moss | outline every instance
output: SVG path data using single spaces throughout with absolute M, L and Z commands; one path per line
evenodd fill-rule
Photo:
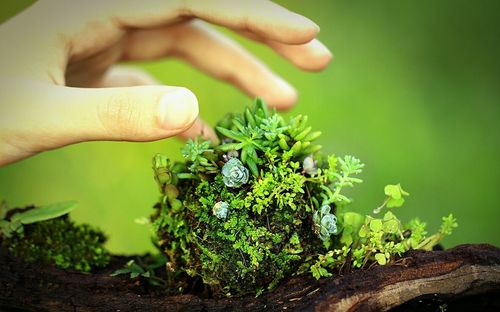
M 184 163 L 171 164 L 159 155 L 154 159 L 156 178 L 164 195 L 153 217 L 154 226 L 158 234 L 159 244 L 169 258 L 169 266 L 194 276 L 201 276 L 206 284 L 210 284 L 215 292 L 229 294 L 239 294 L 256 291 L 259 287 L 273 287 L 284 277 L 295 273 L 305 258 L 311 257 L 324 250 L 323 242 L 313 231 L 312 211 L 322 200 L 321 196 L 323 192 L 317 183 L 308 182 L 301 163 L 311 150 L 318 149 L 310 144 L 316 134 L 307 139 L 310 129 L 305 126 L 305 117 L 295 118 L 295 127 L 288 127 L 279 115 L 268 113 L 262 103 L 258 103 L 252 111 L 247 111 L 245 115 L 232 114 L 219 123 L 227 128 L 218 127 L 224 144 L 211 149 L 206 141 L 190 141 L 182 151 L 186 159 Z M 227 212 L 223 218 L 214 213 L 222 203 L 227 204 Z M 237 139 L 228 137 L 235 136 L 246 143 L 237 147 Z M 235 123 L 244 123 L 245 127 L 230 126 Z M 302 148 L 297 147 L 297 142 L 305 143 Z M 249 170 L 253 175 L 248 177 Z
M 110 257 L 104 246 L 106 238 L 102 232 L 88 225 L 77 225 L 66 216 L 35 223 L 24 225 L 24 233 L 21 234 L 15 233 L 10 237 L 2 237 L 1 242 L 2 246 L 10 251 L 16 256 L 21 258 L 29 262 L 36 262 L 46 264 L 54 264 L 59 267 L 65 269 L 73 269 L 86 272 L 98 267 L 104 267 L 109 263 Z
M 383 219 L 357 214 L 346 209 L 351 199 L 344 195 L 345 189 L 362 181 L 357 177 L 364 165 L 357 159 L 349 155 L 341 158 L 334 155 L 325 156 L 320 153 L 321 146 L 313 143 L 320 135 L 307 125 L 307 117 L 299 115 L 286 121 L 275 112 L 268 112 L 263 102 L 258 99 L 254 106 L 239 114 L 229 114 L 218 124 L 217 131 L 221 144 L 213 146 L 201 139 L 188 141 L 182 150 L 184 162 L 172 163 L 164 156 L 158 154 L 153 161 L 155 176 L 162 194 L 152 217 L 153 228 L 156 232 L 158 245 L 168 258 L 167 269 L 200 277 L 217 294 L 231 295 L 260 292 L 264 289 L 272 289 L 286 276 L 310 272 L 317 278 L 330 275 L 348 262 L 350 267 L 360 268 L 373 263 L 386 264 L 407 250 L 419 246 L 428 248 L 444 236 L 439 233 L 427 239 L 420 223 L 411 223 L 406 227 L 389 211 Z M 376 210 L 401 206 L 407 193 L 398 185 L 386 187 L 387 200 Z M 451 216 L 441 233 L 449 233 L 456 224 Z

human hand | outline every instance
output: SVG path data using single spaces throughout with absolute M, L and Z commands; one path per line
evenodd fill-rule
M 316 71 L 326 67 L 332 55 L 315 37 L 319 30 L 318 26 L 308 19 L 269 1 L 204 0 L 90 1 L 41 0 L 17 16 L 0 26 L 0 81 L 2 88 L 0 95 L 0 166 L 25 158 L 40 152 L 79 142 L 97 140 L 152 141 L 180 134 L 185 137 L 201 135 L 213 139 L 216 134 L 198 118 L 198 104 L 195 95 L 186 88 L 159 85 L 150 75 L 137 69 L 116 67 L 116 63 L 122 61 L 155 59 L 169 56 L 183 59 L 216 78 L 230 82 L 251 96 L 260 96 L 271 106 L 283 109 L 293 105 L 297 96 L 293 88 L 235 42 L 211 28 L 208 23 L 224 26 L 252 39 L 268 45 L 279 54 L 304 70 Z

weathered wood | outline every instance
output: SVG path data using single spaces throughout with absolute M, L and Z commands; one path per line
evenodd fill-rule
M 500 308 L 500 249 L 490 245 L 461 245 L 445 251 L 411 251 L 395 264 L 386 266 L 375 266 L 366 270 L 356 270 L 347 274 L 317 281 L 307 276 L 295 277 L 284 282 L 276 289 L 257 298 L 250 296 L 223 299 L 203 298 L 190 294 L 170 296 L 159 290 L 153 290 L 124 276 L 110 277 L 110 269 L 90 274 L 64 271 L 53 267 L 28 264 L 14 258 L 4 250 L 0 250 L 0 310 L 25 311 L 239 311 L 356 311 L 383 311 L 398 307 L 399 310 L 418 309 L 443 306 L 450 311 L 481 303 L 483 310 Z M 122 264 L 125 259 L 118 259 Z

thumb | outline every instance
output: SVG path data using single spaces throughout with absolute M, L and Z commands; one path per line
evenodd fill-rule
M 63 87 L 56 93 L 58 105 L 53 108 L 51 114 L 58 116 L 61 121 L 54 131 L 67 134 L 69 140 L 76 142 L 92 140 L 149 141 L 161 139 L 179 134 L 189 128 L 193 123 L 198 115 L 198 105 L 196 97 L 192 92 L 185 88 L 179 87 L 157 86 L 138 86 L 134 87 L 106 88 L 73 88 Z
M 0 140 L 9 144 L 2 144 L 0 151 L 2 155 L 5 146 L 10 146 L 6 162 L 11 162 L 44 151 L 79 142 L 97 140 L 132 141 L 152 141 L 174 136 L 188 129 L 198 117 L 198 105 L 196 96 L 186 88 L 163 86 L 145 86 L 114 88 L 73 88 L 30 82 L 25 84 L 23 92 L 12 90 L 13 97 L 7 96 L 6 101 L 12 100 L 9 105 L 2 108 L 4 119 L 0 128 Z

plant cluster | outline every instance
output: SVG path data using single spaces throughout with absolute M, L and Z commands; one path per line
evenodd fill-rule
M 68 218 L 67 214 L 75 207 L 76 202 L 71 201 L 39 207 L 29 206 L 31 207 L 9 209 L 4 201 L 0 206 L 0 244 L 18 257 L 30 262 L 38 262 L 46 264 L 53 264 L 64 269 L 73 269 L 86 272 L 96 267 L 104 267 L 109 263 L 110 257 L 104 246 L 106 239 L 102 232 L 87 225 L 77 225 Z
M 305 116 L 299 115 L 287 121 L 275 112 L 269 112 L 263 102 L 257 98 L 255 105 L 240 114 L 228 114 L 216 127 L 221 144 L 213 145 L 203 139 L 189 140 L 182 150 L 184 161 L 174 163 L 162 155 L 156 155 L 152 163 L 161 196 L 151 220 L 157 237 L 157 244 L 167 257 L 167 267 L 172 271 L 199 277 L 217 294 L 261 293 L 265 289 L 271 289 L 287 276 L 309 272 L 317 278 L 330 275 L 346 265 L 359 268 L 376 263 L 383 265 L 394 261 L 399 255 L 412 248 L 430 249 L 457 226 L 452 216 L 444 218 L 443 226 L 437 234 L 427 237 L 424 223 L 414 220 L 404 226 L 391 210 L 382 217 L 366 216 L 347 210 L 351 200 L 345 193 L 345 189 L 363 181 L 356 177 L 361 173 L 363 166 L 359 159 L 349 156 L 322 155 L 320 146 L 314 143 L 321 133 L 312 131 Z M 389 185 L 385 187 L 386 200 L 375 212 L 401 206 L 407 193 L 398 185 Z
M 129 274 L 130 279 L 142 278 L 146 279 L 150 285 L 157 286 L 167 286 L 167 281 L 157 276 L 155 271 L 159 268 L 165 265 L 166 259 L 163 254 L 156 254 L 156 255 L 143 258 L 139 258 L 130 260 L 126 263 L 125 267 L 117 270 L 112 273 L 111 276 L 115 276 L 123 274 Z

